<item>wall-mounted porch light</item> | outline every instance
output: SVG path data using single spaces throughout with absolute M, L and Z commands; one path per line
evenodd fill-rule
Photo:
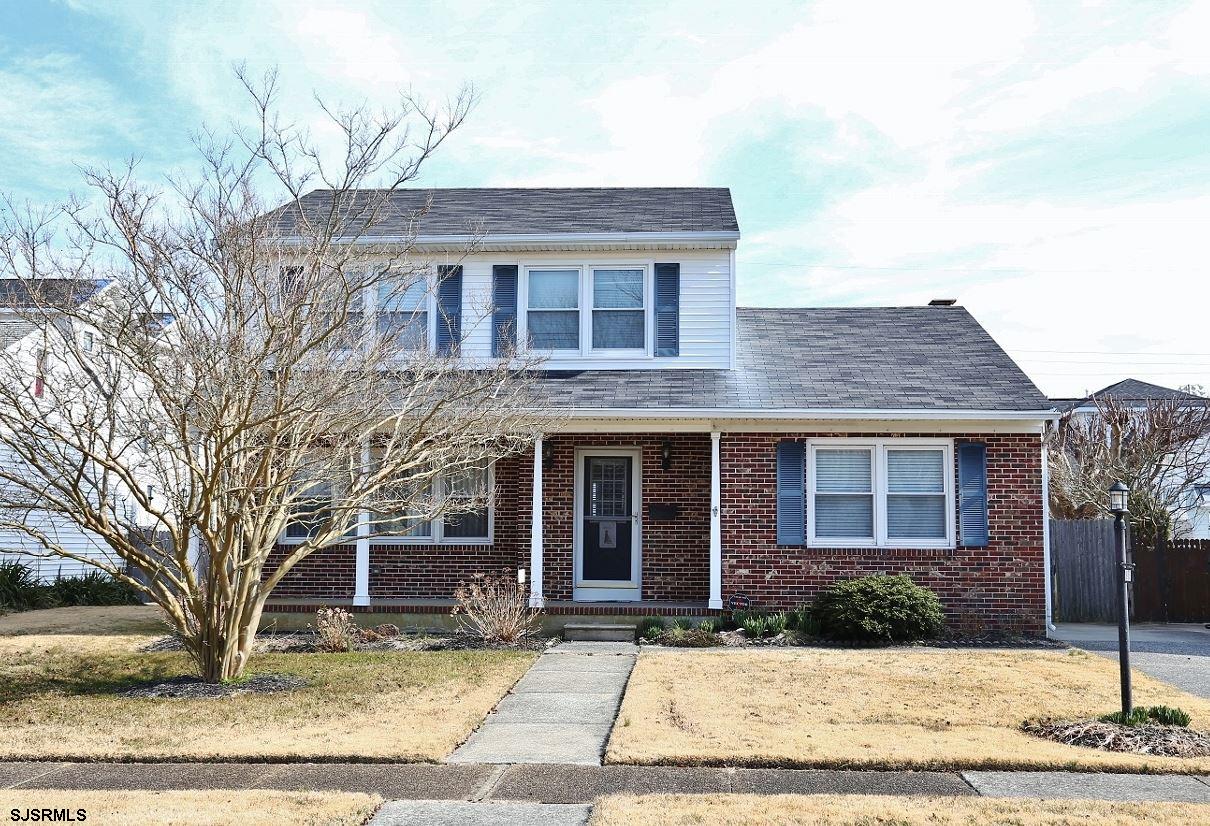
M 671 469 L 671 464 L 672 446 L 670 440 L 663 440 L 661 447 L 661 454 L 662 468 L 666 471 Z
M 542 465 L 544 470 L 549 470 L 553 465 L 554 454 L 553 451 L 553 442 L 544 439 L 542 443 Z

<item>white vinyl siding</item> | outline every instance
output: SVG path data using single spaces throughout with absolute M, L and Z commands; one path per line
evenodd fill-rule
M 819 547 L 882 547 L 913 548 L 954 547 L 956 523 L 954 508 L 954 465 L 952 440 L 924 439 L 852 439 L 815 439 L 808 443 L 806 492 L 808 545 Z

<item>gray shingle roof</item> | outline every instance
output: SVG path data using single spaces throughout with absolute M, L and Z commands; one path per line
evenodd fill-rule
M 1208 400 L 1201 396 L 1135 379 L 1128 378 L 1101 389 L 1085 397 L 1073 398 L 1056 398 L 1051 401 L 1063 409 L 1070 409 L 1100 398 L 1112 399 L 1122 402 L 1137 402 L 1167 400 L 1171 399 L 1184 401 L 1204 403 Z
M 39 305 L 53 307 L 77 305 L 88 299 L 102 286 L 101 282 L 83 279 L 47 278 L 32 280 L 21 278 L 0 278 L 0 307 L 17 309 L 34 307 Z
M 417 234 L 425 236 L 464 235 L 482 231 L 492 234 L 562 234 L 672 232 L 739 232 L 729 188 L 458 188 L 454 189 L 401 189 L 389 193 L 387 208 L 366 235 L 398 236 L 408 233 L 415 221 Z M 332 209 L 333 191 L 317 189 L 303 196 L 297 204 L 310 216 L 324 216 Z M 370 201 L 384 192 L 363 189 L 340 206 L 350 222 L 358 221 Z M 281 222 L 279 227 L 286 232 L 297 214 L 295 204 L 288 204 L 269 214 Z
M 825 308 L 764 309 L 738 308 L 737 365 L 736 370 L 553 371 L 545 372 L 539 390 L 554 405 L 581 408 L 774 410 L 779 409 L 843 409 L 1037 411 L 1050 409 L 1050 402 L 969 313 L 961 307 Z

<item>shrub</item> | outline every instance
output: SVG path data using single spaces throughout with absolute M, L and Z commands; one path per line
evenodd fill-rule
M 820 636 L 820 625 L 810 606 L 804 606 L 786 613 L 787 621 L 787 629 L 792 631 L 802 638 L 814 638 Z
M 21 611 L 55 606 L 55 602 L 48 588 L 40 582 L 29 566 L 17 561 L 0 562 L 0 610 Z
M 940 602 L 933 592 L 914 583 L 906 575 L 891 576 L 873 576 L 840 581 L 822 592 L 815 604 L 813 613 L 819 622 L 821 633 L 838 640 L 895 642 L 936 637 L 944 625 L 944 616 Z
M 673 626 L 682 630 L 688 630 L 694 627 L 691 619 L 686 617 L 678 617 L 673 620 Z
M 355 648 L 359 638 L 359 631 L 351 614 L 344 609 L 324 606 L 317 610 L 315 627 L 318 637 L 318 646 L 320 650 L 333 653 L 343 653 L 351 651 Z
M 468 583 L 460 586 L 454 593 L 458 604 L 453 611 L 463 630 L 490 643 L 514 645 L 537 630 L 539 612 L 529 606 L 529 593 L 506 571 L 497 576 L 478 575 Z
M 784 612 L 776 612 L 765 616 L 765 633 L 769 636 L 776 636 L 785 632 L 788 626 L 788 615 Z
M 751 614 L 740 618 L 739 624 L 746 638 L 751 639 L 760 639 L 765 635 L 767 628 L 766 618 L 762 615 Z
M 701 627 L 687 629 L 680 626 L 675 626 L 660 635 L 657 639 L 660 644 L 676 647 L 712 647 L 721 645 L 722 641 L 718 634 L 710 630 L 705 630 Z
M 648 616 L 641 619 L 637 627 L 637 633 L 639 638 L 646 641 L 653 642 L 657 640 L 663 633 L 666 626 L 666 621 L 661 617 Z
M 1164 706 L 1153 706 L 1151 707 L 1134 707 L 1128 717 L 1119 711 L 1104 715 L 1099 718 L 1101 722 L 1112 723 L 1132 727 L 1137 727 L 1154 723 L 1161 725 L 1187 727 L 1191 721 L 1190 715 L 1181 709 Z
M 715 634 L 719 631 L 719 623 L 713 619 L 705 619 L 699 624 L 698 629 L 706 633 Z
M 100 571 L 91 571 L 79 576 L 59 578 L 49 587 L 51 598 L 57 606 L 98 606 L 139 604 L 141 600 L 138 592 L 128 585 Z

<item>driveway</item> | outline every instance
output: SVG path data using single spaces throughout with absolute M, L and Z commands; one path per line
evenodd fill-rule
M 1134 668 L 1202 697 L 1210 699 L 1210 630 L 1201 624 L 1139 624 L 1131 626 L 1131 663 Z M 1060 623 L 1051 636 L 1072 645 L 1117 660 L 1117 625 Z

